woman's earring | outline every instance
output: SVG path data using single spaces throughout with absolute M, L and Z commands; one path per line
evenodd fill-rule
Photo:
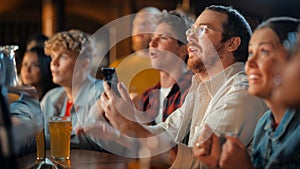
M 273 77 L 273 81 L 275 85 L 276 86 L 278 86 L 282 83 L 282 79 L 281 75 L 278 74 Z

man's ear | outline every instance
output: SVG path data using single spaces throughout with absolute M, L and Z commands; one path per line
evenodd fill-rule
M 227 51 L 232 52 L 236 51 L 239 46 L 240 46 L 241 42 L 241 38 L 239 37 L 234 37 L 230 38 L 227 42 L 227 44 L 226 47 Z

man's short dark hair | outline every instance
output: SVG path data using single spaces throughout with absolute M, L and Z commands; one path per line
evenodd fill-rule
M 222 43 L 228 40 L 233 37 L 240 37 L 241 39 L 241 43 L 237 50 L 233 52 L 236 61 L 242 62 L 246 62 L 248 57 L 248 44 L 250 40 L 252 32 L 251 28 L 249 24 L 243 16 L 237 10 L 230 7 L 212 5 L 206 8 L 205 9 L 205 10 L 209 10 L 219 12 L 227 15 L 227 21 L 223 23 Z

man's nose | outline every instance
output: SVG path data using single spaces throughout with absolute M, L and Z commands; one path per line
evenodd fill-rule
M 193 33 L 191 33 L 187 35 L 187 39 L 188 43 L 197 43 L 198 42 L 198 38 L 196 37 L 195 33 L 191 32 Z
M 150 42 L 149 41 L 149 46 L 152 47 L 157 47 L 157 38 L 152 38 Z
M 51 61 L 51 65 L 55 65 L 56 67 L 58 64 L 58 58 L 57 57 L 53 57 Z

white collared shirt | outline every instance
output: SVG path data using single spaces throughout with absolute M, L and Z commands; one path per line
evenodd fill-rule
M 183 105 L 168 117 L 165 122 L 161 123 L 157 126 L 150 129 L 153 133 L 159 133 L 165 130 L 178 144 L 185 137 L 188 131 L 190 131 L 188 147 L 180 143 L 176 159 L 171 168 L 193 168 L 194 165 L 200 161 L 196 160 L 191 160 L 194 158 L 189 147 L 193 147 L 194 142 L 198 138 L 200 131 L 204 128 L 204 124 L 208 125 L 216 132 L 220 134 L 231 133 L 236 134 L 241 141 L 246 145 L 249 144 L 253 137 L 253 133 L 258 120 L 267 109 L 267 107 L 261 99 L 251 95 L 246 91 L 248 87 L 247 77 L 244 71 L 244 63 L 239 62 L 230 66 L 206 82 L 197 83 L 194 74 L 192 81 L 192 85 Z

